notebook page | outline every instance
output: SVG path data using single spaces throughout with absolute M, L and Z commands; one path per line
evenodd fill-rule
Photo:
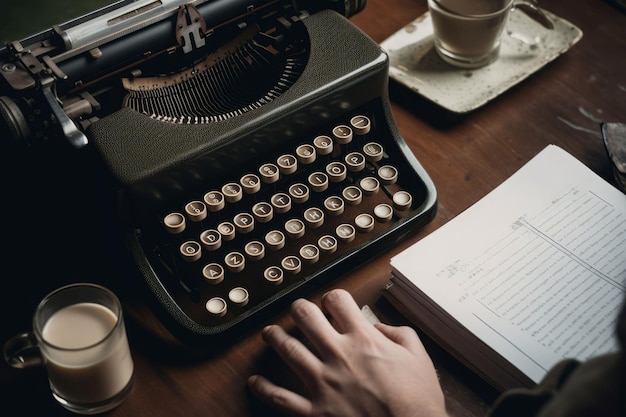
M 582 360 L 618 349 L 614 331 L 626 288 L 626 196 L 560 148 L 550 145 L 496 189 L 448 223 L 392 259 L 393 270 L 407 278 L 466 327 L 538 383 L 549 368 L 562 359 L 572 357 Z

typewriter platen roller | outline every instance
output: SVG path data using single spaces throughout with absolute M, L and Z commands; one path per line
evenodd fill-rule
M 4 89 L 0 101 L 4 122 L 16 142 L 51 142 L 50 134 L 31 134 L 52 123 L 57 129 L 59 140 L 94 149 L 117 190 L 120 220 L 131 257 L 165 324 L 181 339 L 207 345 L 224 345 L 286 308 L 292 300 L 326 284 L 404 239 L 433 218 L 436 208 L 436 192 L 432 182 L 397 131 L 390 112 L 387 91 L 388 58 L 382 49 L 345 18 L 363 9 L 365 2 L 307 2 L 294 8 L 295 2 L 273 1 L 255 5 L 226 0 L 179 5 L 174 13 L 162 18 L 176 35 L 174 46 L 162 48 L 164 53 L 125 51 L 113 66 L 95 67 L 95 56 L 113 54 L 124 36 L 93 46 L 102 40 L 86 39 L 62 53 L 70 57 L 52 65 L 44 80 L 19 91 Z M 28 118 L 34 102 L 44 106 L 52 94 L 55 99 L 48 117 Z M 206 17 L 202 6 L 220 7 L 222 17 L 217 24 Z M 57 81 L 59 75 L 86 73 L 80 83 Z M 135 45 L 148 36 L 152 23 L 133 32 Z M 59 30 L 68 45 L 74 31 Z M 75 110 L 86 99 L 89 111 Z M 25 58 L 21 57 L 8 63 L 22 66 Z

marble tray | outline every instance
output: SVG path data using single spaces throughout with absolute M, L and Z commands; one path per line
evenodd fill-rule
M 421 95 L 454 113 L 467 113 L 485 104 L 520 82 L 568 50 L 582 38 L 582 31 L 571 23 L 544 10 L 545 14 L 554 22 L 554 30 L 547 30 L 519 11 L 511 11 L 506 30 L 528 34 L 537 41 L 537 45 L 530 45 L 507 35 L 503 35 L 499 57 L 493 64 L 477 69 L 463 69 L 454 67 L 441 60 L 434 49 L 432 24 L 429 12 L 425 13 L 381 43 L 382 47 L 388 52 L 390 59 L 390 77 L 416 93 Z

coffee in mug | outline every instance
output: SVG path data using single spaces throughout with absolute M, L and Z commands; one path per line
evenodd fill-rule
M 491 13 L 478 15 L 467 15 L 454 13 L 442 7 L 437 0 L 428 0 L 428 5 L 433 25 L 435 50 L 442 59 L 452 65 L 464 68 L 475 68 L 484 66 L 496 60 L 499 53 L 501 35 L 505 26 L 509 12 L 513 4 L 513 0 L 508 0 L 503 8 Z
M 20 368 L 41 364 L 45 365 L 53 397 L 64 407 L 79 414 L 96 414 L 112 409 L 121 403 L 130 391 L 133 379 L 133 365 L 123 320 L 121 304 L 116 296 L 106 288 L 93 284 L 74 284 L 57 289 L 45 297 L 35 311 L 32 331 L 14 337 L 4 345 L 5 358 L 10 365 Z M 41 354 L 39 358 L 24 359 L 23 354 L 31 351 L 36 346 Z

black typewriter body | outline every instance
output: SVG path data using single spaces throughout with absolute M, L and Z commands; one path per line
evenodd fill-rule
M 223 0 L 180 4 L 174 12 L 127 35 L 116 35 L 96 47 L 93 40 L 58 53 L 67 57 L 51 64 L 50 55 L 29 56 L 18 42 L 0 51 L 0 66 L 24 68 L 30 64 L 48 68 L 39 72 L 28 70 L 19 77 L 5 74 L 0 97 L 1 125 L 13 148 L 27 143 L 28 152 L 56 155 L 39 149 L 59 148 L 68 153 L 88 152 L 98 162 L 89 164 L 106 183 L 111 197 L 115 221 L 126 245 L 127 254 L 155 304 L 155 310 L 174 335 L 190 343 L 214 346 L 226 345 L 284 309 L 297 297 L 304 296 L 368 261 L 416 231 L 433 218 L 437 205 L 434 185 L 397 130 L 390 111 L 387 90 L 388 58 L 382 49 L 346 19 L 364 7 L 366 2 L 302 2 L 247 2 Z M 175 33 L 173 45 L 142 46 L 162 38 L 149 33 L 158 26 Z M 73 22 L 76 27 L 110 13 L 109 9 Z M 52 51 L 54 42 L 39 34 L 36 43 Z M 62 27 L 54 29 L 68 44 L 70 36 Z M 97 62 L 105 56 L 115 63 Z M 76 73 L 86 73 L 77 83 Z M 219 23 L 212 20 L 219 9 Z

